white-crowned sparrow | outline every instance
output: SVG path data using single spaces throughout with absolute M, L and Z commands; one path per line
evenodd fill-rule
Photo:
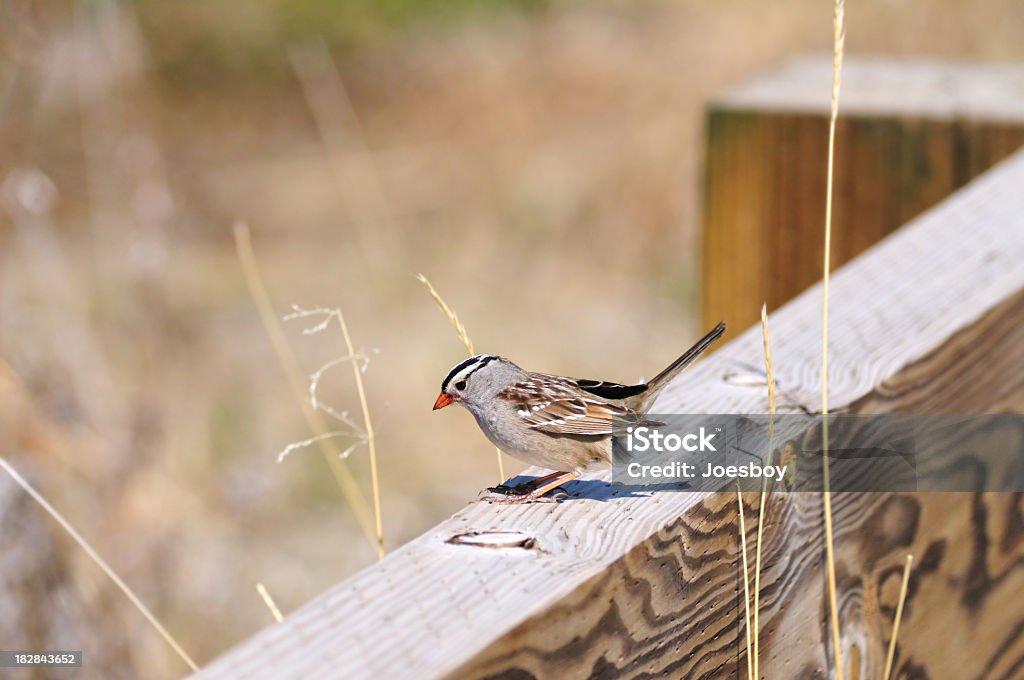
M 610 464 L 613 419 L 640 419 L 664 387 L 724 333 L 726 325 L 720 322 L 713 330 L 647 383 L 630 385 L 528 372 L 506 359 L 495 355 L 482 354 L 471 357 L 453 367 L 443 380 L 434 411 L 456 402 L 469 410 L 486 436 L 502 451 L 529 464 L 556 470 L 551 474 L 513 488 L 499 487 L 508 502 L 532 501 L 592 468 Z

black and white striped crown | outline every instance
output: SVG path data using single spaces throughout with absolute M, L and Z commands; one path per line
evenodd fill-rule
M 449 384 L 454 381 L 458 382 L 464 380 L 491 362 L 499 359 L 497 355 L 482 354 L 478 354 L 467 359 L 452 368 L 443 381 L 441 385 L 441 391 L 445 392 Z

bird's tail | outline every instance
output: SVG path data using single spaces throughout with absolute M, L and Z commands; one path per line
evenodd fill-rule
M 680 373 L 691 363 L 703 353 L 722 336 L 726 329 L 726 324 L 721 321 L 718 325 L 667 367 L 647 383 L 647 388 L 642 394 L 638 396 L 641 400 L 643 410 L 651 406 L 659 393 Z

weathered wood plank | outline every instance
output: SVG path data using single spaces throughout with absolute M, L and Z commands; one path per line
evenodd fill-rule
M 727 92 L 712 103 L 707 114 L 707 150 L 703 246 L 702 318 L 707 325 L 726 317 L 740 327 L 755 323 L 761 302 L 774 309 L 820 279 L 831 68 L 831 58 L 803 58 L 760 76 Z M 833 264 L 841 265 L 1024 145 L 1024 66 L 952 64 L 920 61 L 850 58 L 844 66 L 835 173 Z
M 558 504 L 499 506 L 475 503 L 218 659 L 198 675 L 205 678 L 558 677 L 734 677 L 745 669 L 740 614 L 735 495 L 726 493 L 615 496 L 598 476 L 569 485 L 574 498 Z M 964 412 L 1024 407 L 1024 200 L 1024 153 L 1020 153 L 836 272 L 832 281 L 831 404 L 857 411 Z M 838 494 L 833 502 L 844 659 L 857 658 L 862 678 L 880 676 L 904 555 L 912 551 L 917 559 L 900 638 L 896 677 L 1015 677 L 1024 653 L 1024 605 L 1017 605 L 1023 584 L 1024 524 L 1020 494 Z M 762 677 L 783 678 L 826 677 L 828 666 L 820 495 L 779 493 L 769 502 L 762 598 Z M 764 390 L 727 379 L 737 366 L 761 363 L 760 330 L 752 327 L 668 388 L 657 410 L 687 413 L 761 413 L 767 408 Z M 819 383 L 820 291 L 816 285 L 779 311 L 772 318 L 774 358 L 781 387 L 793 394 L 814 394 Z M 449 543 L 457 534 L 493 531 L 518 532 L 531 539 L 524 547 L 485 548 Z

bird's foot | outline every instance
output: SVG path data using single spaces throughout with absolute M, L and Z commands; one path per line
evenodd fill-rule
M 503 496 L 523 496 L 529 494 L 536 486 L 531 482 L 527 482 L 519 485 L 510 485 L 502 484 L 492 487 L 488 487 L 481 495 L 488 493 Z
M 555 503 L 569 496 L 563 489 L 539 489 L 533 483 L 526 483 L 515 486 L 500 485 L 488 488 L 479 495 L 480 499 L 495 504 L 518 504 L 539 502 L 540 503 Z

